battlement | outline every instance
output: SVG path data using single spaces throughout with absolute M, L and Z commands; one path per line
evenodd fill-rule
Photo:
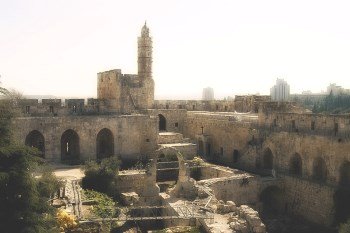
M 267 128 L 272 131 L 283 131 L 310 134 L 329 136 L 343 137 L 350 138 L 350 115 L 326 115 L 322 114 L 302 113 L 283 113 L 271 112 L 267 114 L 259 114 L 259 126 L 262 127 Z
M 38 99 L 19 99 L 13 106 L 14 110 L 21 116 L 25 117 L 52 116 L 59 116 L 82 115 L 97 115 L 112 114 L 108 107 L 108 101 L 104 99 L 98 99 L 90 98 L 88 99 L 42 99 L 41 101 Z M 0 100 L 0 104 L 6 102 L 6 99 Z
M 235 110 L 233 100 L 214 100 L 210 101 L 200 100 L 155 100 L 154 103 L 153 108 L 156 109 L 185 109 L 189 111 L 212 111 L 231 112 Z

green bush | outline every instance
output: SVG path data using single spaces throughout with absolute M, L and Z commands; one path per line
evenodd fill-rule
M 350 233 L 350 219 L 345 223 L 341 224 L 339 229 L 339 233 Z
M 120 213 L 116 211 L 116 204 L 110 197 L 105 194 L 91 190 L 84 190 L 84 194 L 87 199 L 96 201 L 97 204 L 93 206 L 92 212 L 97 216 L 103 218 L 108 218 L 115 217 L 115 214 Z
M 53 172 L 51 171 L 46 171 L 42 173 L 41 177 L 37 180 L 38 182 L 38 190 L 42 197 L 52 198 L 58 190 L 62 187 L 63 187 L 63 183 L 57 179 L 57 178 Z
M 116 186 L 116 179 L 118 174 L 120 161 L 116 157 L 107 158 L 102 160 L 100 164 L 94 161 L 90 161 L 85 164 L 85 176 L 82 180 L 82 187 L 85 189 L 93 190 L 107 194 L 111 196 L 115 196 Z

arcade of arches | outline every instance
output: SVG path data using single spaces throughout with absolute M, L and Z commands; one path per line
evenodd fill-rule
M 68 129 L 62 134 L 60 144 L 61 142 L 61 161 L 68 161 L 79 160 L 80 156 L 80 142 L 78 134 L 72 129 Z M 105 128 L 100 130 L 96 138 L 96 158 L 101 159 L 109 157 L 114 154 L 114 137 L 112 133 L 109 129 Z M 45 157 L 45 139 L 42 133 L 37 130 L 32 130 L 26 137 L 25 141 L 25 145 L 31 147 L 37 148 L 41 153 L 42 157 Z

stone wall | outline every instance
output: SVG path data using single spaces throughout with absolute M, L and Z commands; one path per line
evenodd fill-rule
M 200 166 L 202 167 L 198 167 L 200 176 L 199 179 L 202 180 L 214 178 L 228 177 L 234 175 L 234 172 L 231 170 L 227 170 L 221 167 L 215 166 Z
M 160 114 L 164 116 L 166 120 L 166 131 L 171 132 L 180 132 L 182 133 L 184 129 L 185 120 L 187 112 L 185 109 L 155 109 L 153 110 L 147 110 L 147 114 L 157 116 Z
M 226 165 L 257 173 L 274 175 L 279 179 L 278 185 L 285 193 L 285 204 L 282 209 L 288 213 L 302 216 L 313 222 L 329 225 L 333 222 L 334 214 L 334 193 L 339 184 L 342 166 L 350 160 L 350 141 L 348 135 L 350 125 L 349 116 L 328 116 L 311 114 L 289 113 L 277 113 L 259 114 L 259 125 L 256 118 L 250 119 L 244 115 L 239 119 L 236 114 L 229 114 L 188 112 L 185 122 L 184 135 L 192 139 L 196 139 L 198 144 L 198 150 L 202 150 L 213 159 Z M 267 151 L 271 151 L 272 159 L 272 168 L 268 169 L 266 158 Z M 296 175 L 293 161 L 299 157 L 300 171 Z M 234 162 L 233 150 L 239 150 L 238 161 Z M 294 119 L 296 131 L 290 130 L 289 126 Z M 314 120 L 316 129 L 311 130 L 311 124 Z M 338 126 L 337 134 L 333 129 L 336 122 Z M 274 126 L 274 119 L 278 119 L 277 126 Z M 208 153 L 207 144 L 211 146 L 210 153 Z M 262 190 L 257 190 L 257 196 Z M 275 184 L 270 181 L 270 186 Z M 200 147 L 200 143 L 205 144 Z M 320 169 L 322 174 L 318 174 Z M 203 135 L 201 131 L 203 126 Z
M 156 109 L 184 109 L 188 111 L 207 111 L 228 112 L 232 112 L 235 110 L 234 105 L 234 101 L 232 100 L 214 100 L 210 101 L 200 100 L 155 100 L 154 103 L 153 108 Z
M 334 136 L 350 138 L 350 115 L 335 115 L 313 114 L 287 113 L 281 113 L 271 112 L 269 113 L 262 114 L 259 117 L 260 123 L 260 127 L 268 128 L 270 130 L 275 131 L 279 131 L 296 132 L 317 135 L 328 136 L 332 137 Z
M 158 136 L 157 123 L 157 118 L 146 115 L 129 115 L 107 116 L 81 116 L 59 117 L 26 117 L 14 118 L 11 126 L 13 134 L 14 140 L 21 144 L 25 144 L 26 136 L 35 129 L 44 136 L 45 159 L 56 161 L 61 161 L 61 136 L 65 131 L 70 129 L 77 133 L 79 140 L 80 155 L 79 160 L 96 159 L 96 145 L 97 135 L 102 129 L 106 128 L 110 130 L 113 136 L 114 150 L 114 155 L 120 155 L 122 159 L 136 159 L 142 155 L 146 155 L 157 148 L 157 140 Z
M 245 174 L 240 175 L 236 175 L 229 177 L 217 178 L 205 180 L 198 181 L 198 184 L 202 185 L 206 185 L 207 182 L 209 187 L 212 189 L 216 199 L 226 201 L 234 201 L 237 205 L 248 204 L 256 204 L 259 200 L 259 178 L 251 175 Z
M 146 175 L 146 171 L 138 170 L 133 171 L 129 170 L 127 171 L 120 171 L 119 173 L 117 183 L 118 181 L 118 192 L 121 193 L 135 192 L 138 194 L 140 194 L 144 188 L 145 183 L 147 174 Z
M 188 137 L 192 139 L 197 139 L 198 150 L 198 154 L 204 154 L 200 151 L 204 150 L 207 152 L 205 156 L 219 162 L 224 162 L 227 164 L 233 165 L 234 161 L 234 150 L 237 150 L 239 157 L 243 156 L 244 152 L 248 147 L 248 143 L 255 133 L 251 127 L 254 122 L 257 122 L 257 116 L 246 115 L 242 114 L 224 114 L 204 113 L 188 112 L 185 124 L 184 132 L 184 136 Z M 209 137 L 206 142 L 203 141 L 203 137 Z M 202 126 L 203 128 L 203 135 L 202 132 Z
M 308 220 L 314 222 L 323 224 L 329 226 L 333 223 L 334 209 L 333 200 L 333 196 L 335 191 L 334 187 L 329 186 L 317 183 L 311 181 L 289 176 L 284 176 L 284 186 L 285 200 L 286 204 L 285 207 L 287 212 L 294 215 L 303 216 Z

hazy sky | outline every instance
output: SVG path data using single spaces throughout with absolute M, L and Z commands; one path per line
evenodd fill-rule
M 290 84 L 292 93 L 308 90 L 315 92 L 326 89 L 331 81 L 350 89 L 350 1 L 295 0 L 291 1 L 249 0 L 216 0 L 177 0 L 173 1 L 165 0 L 92 1 L 86 0 L 0 0 L 0 72 L 2 85 L 15 88 L 25 94 L 47 94 L 59 96 L 96 97 L 96 73 L 118 68 L 124 73 L 137 73 L 137 38 L 146 19 L 153 39 L 153 75 L 156 85 L 155 94 L 157 99 L 186 99 L 201 98 L 202 87 L 213 86 L 216 98 L 237 94 L 254 93 L 268 94 L 277 77 L 285 79 Z

